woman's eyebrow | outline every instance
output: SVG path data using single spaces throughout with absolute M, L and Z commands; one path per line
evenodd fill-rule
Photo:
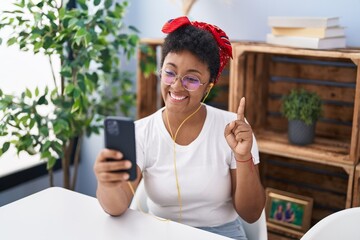
M 203 75 L 202 74 L 199 70 L 195 69 L 187 69 L 186 72 L 191 73 L 198 73 L 199 75 Z M 164 65 L 169 65 L 175 68 L 177 68 L 177 65 L 176 64 L 171 62 L 168 62 Z

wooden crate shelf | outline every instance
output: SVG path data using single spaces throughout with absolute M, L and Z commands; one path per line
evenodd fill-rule
M 289 93 L 292 88 L 303 88 L 317 92 L 322 97 L 324 108 L 324 115 L 317 125 L 316 135 L 319 139 L 317 146 L 302 149 L 304 160 L 319 162 L 323 161 L 327 164 L 354 165 L 359 161 L 360 141 L 360 70 L 357 66 L 360 62 L 360 49 L 334 50 L 316 50 L 300 49 L 277 46 L 261 43 L 253 43 L 246 42 L 234 44 L 233 52 L 234 58 L 231 64 L 230 69 L 229 110 L 235 112 L 241 97 L 245 96 L 247 100 L 246 116 L 255 131 L 262 129 L 270 130 L 276 132 L 287 132 L 287 120 L 281 116 L 280 109 L 282 96 Z M 265 151 L 270 151 L 274 147 L 289 149 L 286 154 L 294 155 L 289 151 L 301 149 L 286 148 L 270 136 L 269 142 L 266 136 L 261 143 Z M 281 138 L 281 134 L 275 134 L 274 138 Z M 331 159 L 321 159 L 327 156 Z M 314 154 L 318 156 L 310 157 Z M 335 150 L 330 149 L 334 146 Z
M 352 166 L 349 162 L 349 153 L 350 143 L 348 143 L 341 141 L 318 137 L 316 138 L 314 143 L 306 146 L 298 146 L 289 144 L 287 134 L 288 133 L 263 130 L 255 133 L 257 141 L 260 151 L 264 153 L 297 159 L 329 165 L 341 167 L 345 165 L 348 166 Z
M 351 207 L 355 204 L 360 204 L 359 189 L 360 167 L 356 167 L 360 157 L 360 49 L 322 50 L 315 50 L 285 47 L 253 42 L 240 42 L 233 45 L 233 60 L 230 67 L 229 98 L 229 110 L 235 112 L 241 97 L 246 96 L 246 108 L 245 115 L 254 130 L 261 156 L 260 170 L 262 181 L 265 187 L 270 187 L 314 198 L 312 225 L 328 215 L 345 208 Z M 294 88 L 303 88 L 318 93 L 323 101 L 323 117 L 318 122 L 316 128 L 316 135 L 314 143 L 306 146 L 298 146 L 290 144 L 287 137 L 287 121 L 281 114 L 281 98 Z M 301 236 L 289 232 L 285 233 L 270 224 L 268 230 L 285 237 L 290 233 L 296 238 Z

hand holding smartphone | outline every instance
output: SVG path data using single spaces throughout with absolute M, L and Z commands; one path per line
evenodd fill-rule
M 130 181 L 135 180 L 137 176 L 136 166 L 136 151 L 135 134 L 135 130 L 134 121 L 130 118 L 115 116 L 111 116 L 106 118 L 104 122 L 105 132 L 105 147 L 109 149 L 120 151 L 124 155 L 123 159 L 131 161 L 132 165 L 129 170 L 119 171 L 122 172 L 128 172 Z M 115 161 L 110 159 L 109 159 L 109 161 Z

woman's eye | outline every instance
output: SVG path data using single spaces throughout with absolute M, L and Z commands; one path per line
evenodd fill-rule
M 191 83 L 195 83 L 199 81 L 196 77 L 189 76 L 185 76 L 185 80 Z
M 165 70 L 164 71 L 167 76 L 171 76 L 172 77 L 176 76 L 176 74 L 174 72 Z

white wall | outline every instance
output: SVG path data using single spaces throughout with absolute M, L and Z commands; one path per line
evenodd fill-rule
M 197 0 L 190 12 L 189 17 L 191 20 L 204 21 L 217 25 L 225 31 L 231 40 L 242 40 L 265 41 L 266 33 L 270 32 L 270 27 L 267 26 L 267 16 L 339 16 L 341 25 L 346 27 L 347 42 L 349 46 L 360 46 L 360 15 L 358 11 L 360 8 L 360 0 L 263 0 Z M 142 0 L 133 0 L 129 10 L 130 14 L 127 21 L 140 29 L 142 37 L 157 38 L 164 36 L 160 29 L 167 20 L 182 15 L 180 4 L 181 0 L 158 0 L 154 1 Z

